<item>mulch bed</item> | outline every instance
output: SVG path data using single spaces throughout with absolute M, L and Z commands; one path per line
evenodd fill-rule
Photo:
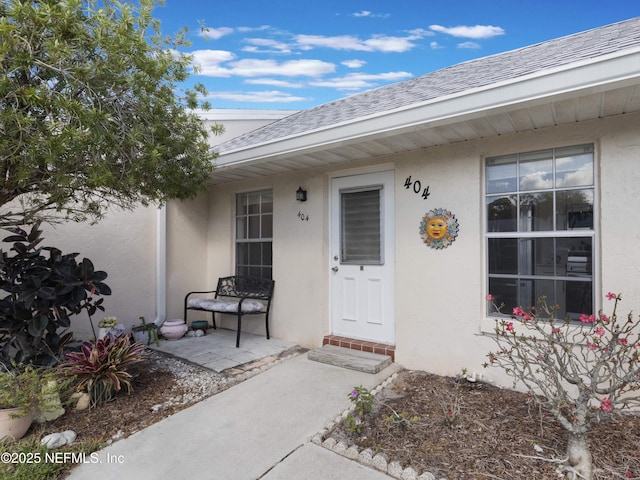
M 458 479 L 531 479 L 542 480 L 559 478 L 557 460 L 565 457 L 567 435 L 552 416 L 541 410 L 528 395 L 484 383 L 434 375 L 419 371 L 402 371 L 399 376 L 376 396 L 373 411 L 366 416 L 365 426 L 360 434 L 346 431 L 343 426 L 337 427 L 330 435 L 337 440 L 345 440 L 362 448 L 370 448 L 374 453 L 383 452 L 389 461 L 398 461 L 404 468 L 411 467 L 419 473 L 430 472 L 437 478 Z M 616 422 L 602 423 L 588 436 L 596 470 L 595 479 L 640 478 L 640 416 L 626 415 Z

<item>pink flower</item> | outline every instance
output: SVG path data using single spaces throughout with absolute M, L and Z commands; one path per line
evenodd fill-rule
M 600 313 L 599 317 L 601 322 L 606 323 L 608 323 L 610 319 L 609 318 L 606 314 L 602 313 Z
M 595 351 L 597 349 L 597 345 L 595 343 L 589 342 L 587 344 L 589 349 L 593 351 Z
M 486 296 L 486 300 L 489 301 L 493 301 L 495 298 L 492 294 L 489 294 Z
M 512 313 L 516 316 L 520 316 L 522 317 L 522 321 L 529 321 L 533 319 L 534 318 L 532 314 L 523 310 L 521 307 L 514 307 Z
M 604 328 L 600 327 L 597 327 L 594 329 L 594 333 L 601 337 L 605 335 L 605 331 Z
M 624 346 L 626 346 L 628 344 L 628 340 L 625 338 L 620 338 L 619 341 L 620 344 Z
M 611 400 L 607 397 L 606 397 L 601 400 L 600 410 L 607 412 L 611 412 L 612 411 L 612 407 Z
M 606 298 L 609 300 L 613 300 L 617 298 L 617 295 L 615 293 L 609 292 L 606 294 Z
M 552 334 L 556 334 L 560 333 L 560 328 L 558 327 L 556 327 L 552 329 Z
M 579 318 L 580 322 L 585 323 L 594 323 L 595 321 L 595 316 L 593 315 L 589 315 L 582 313 Z
M 511 332 L 515 331 L 514 330 L 514 327 L 513 322 L 508 322 L 508 324 L 506 326 L 506 331 Z

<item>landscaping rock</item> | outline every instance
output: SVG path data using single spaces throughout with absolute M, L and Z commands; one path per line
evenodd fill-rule
M 330 437 L 326 439 L 322 444 L 323 447 L 329 450 L 333 450 L 333 449 L 337 442 L 335 438 Z
M 385 472 L 387 471 L 388 464 L 388 460 L 384 454 L 382 453 L 378 453 L 373 457 L 372 462 L 373 467 L 377 469 L 378 470 Z
M 54 420 L 65 414 L 65 410 L 62 406 L 59 394 L 56 390 L 55 381 L 53 381 L 46 387 L 50 392 L 45 395 L 33 421 L 39 423 L 43 423 Z
M 417 480 L 436 480 L 436 477 L 430 472 L 425 472 L 417 478 L 419 479 Z
M 418 474 L 412 467 L 408 467 L 403 470 L 401 477 L 402 480 L 417 480 L 418 476 Z
M 75 408 L 77 410 L 85 410 L 89 408 L 90 404 L 90 397 L 88 393 L 77 393 L 73 395 L 72 394 L 72 399 L 77 399 L 76 405 Z
M 393 461 L 388 464 L 387 471 L 387 473 L 394 478 L 399 479 L 401 479 L 403 470 L 402 466 L 399 462 L 395 461 Z
M 73 443 L 77 437 L 76 433 L 71 430 L 67 430 L 67 431 L 49 434 L 42 438 L 41 444 L 45 445 L 47 449 L 54 449 L 66 445 Z
M 357 460 L 359 457 L 359 452 L 357 446 L 353 445 L 352 444 L 344 453 L 345 457 L 353 460 Z
M 373 460 L 373 453 L 371 449 L 364 449 L 359 455 L 359 462 L 367 466 L 372 466 Z

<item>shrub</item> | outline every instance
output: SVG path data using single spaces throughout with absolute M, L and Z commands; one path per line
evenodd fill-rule
M 37 369 L 32 366 L 27 366 L 23 368 L 14 368 L 10 371 L 0 371 L 0 409 L 5 409 L 18 408 L 21 410 L 19 416 L 23 416 L 33 409 L 37 407 L 47 395 L 58 391 L 58 386 L 56 373 L 50 369 Z
M 0 361 L 7 366 L 13 363 L 33 363 L 41 365 L 53 365 L 57 363 L 63 346 L 71 337 L 70 333 L 59 334 L 60 330 L 70 327 L 70 317 L 86 310 L 90 317 L 97 310 L 103 310 L 102 299 L 94 300 L 95 295 L 111 295 L 111 289 L 103 282 L 107 276 L 104 271 L 96 271 L 90 259 L 75 260 L 79 253 L 64 254 L 55 247 L 41 247 L 41 232 L 36 223 L 29 233 L 20 228 L 6 229 L 13 233 L 2 241 L 14 243 L 9 250 L 0 249 L 0 295 L 5 294 L 0 300 Z
M 102 339 L 91 340 L 83 342 L 80 351 L 66 354 L 67 361 L 59 367 L 66 375 L 75 376 L 79 381 L 77 389 L 90 395 L 92 406 L 111 399 L 123 389 L 129 394 L 132 390 L 132 377 L 128 370 L 130 366 L 143 360 L 145 355 L 146 347 L 139 343 L 132 343 L 129 334 L 113 338 L 109 336 Z
M 484 366 L 493 365 L 501 367 L 517 382 L 523 384 L 535 400 L 555 417 L 559 423 L 568 433 L 567 457 L 565 467 L 571 478 L 593 479 L 592 457 L 587 442 L 587 434 L 597 423 L 619 415 L 622 411 L 640 406 L 640 317 L 634 318 L 630 312 L 626 318 L 618 319 L 616 312 L 621 296 L 609 292 L 606 299 L 615 301 L 610 317 L 601 311 L 596 315 L 581 315 L 579 323 L 554 318 L 556 307 L 548 306 L 545 297 L 541 298 L 537 306 L 528 310 L 518 307 L 514 308 L 511 321 L 497 319 L 494 338 L 499 350 L 489 353 L 489 362 Z

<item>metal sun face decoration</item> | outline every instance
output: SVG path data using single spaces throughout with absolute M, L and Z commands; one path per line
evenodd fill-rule
M 425 244 L 431 248 L 440 249 L 448 247 L 456 239 L 459 229 L 459 225 L 457 220 L 451 212 L 442 208 L 436 208 L 425 214 L 420 223 L 419 232 Z

